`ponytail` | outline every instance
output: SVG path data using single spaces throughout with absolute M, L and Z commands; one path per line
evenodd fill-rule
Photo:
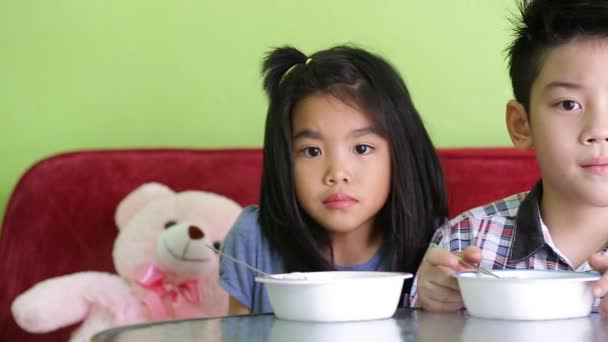
M 284 78 L 288 75 L 291 70 L 299 64 L 305 64 L 307 60 L 307 56 L 300 51 L 290 46 L 285 46 L 274 50 L 265 56 L 262 67 L 262 74 L 264 78 L 263 86 L 269 98 L 273 98 L 277 93 Z

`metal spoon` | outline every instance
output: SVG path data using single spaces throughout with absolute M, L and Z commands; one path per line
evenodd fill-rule
M 270 274 L 248 264 L 231 256 L 226 254 L 209 244 L 204 244 L 209 248 L 216 253 L 232 261 L 253 271 L 265 277 L 276 279 L 287 280 L 302 280 L 307 278 L 305 276 L 297 273 L 290 273 L 288 277 L 279 276 Z
M 478 265 L 475 265 L 465 260 L 462 256 L 458 255 L 457 256 L 459 262 L 469 267 L 473 268 L 479 273 L 483 274 L 497 278 L 501 278 L 501 277 L 487 269 L 482 267 Z M 447 251 L 448 250 L 439 245 L 435 243 L 431 243 L 431 246 L 438 248 L 440 248 Z

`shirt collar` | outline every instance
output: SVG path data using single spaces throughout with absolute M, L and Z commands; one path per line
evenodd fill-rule
M 521 203 L 515 221 L 513 243 L 508 260 L 511 262 L 518 262 L 528 258 L 544 246 L 545 241 L 540 220 L 540 215 L 539 204 L 542 197 L 542 180 L 539 180 Z

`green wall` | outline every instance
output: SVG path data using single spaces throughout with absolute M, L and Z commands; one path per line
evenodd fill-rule
M 504 104 L 511 94 L 503 51 L 510 37 L 508 15 L 514 8 L 513 0 L 388 0 L 384 1 L 332 0 L 291 1 L 287 0 L 228 1 L 186 0 L 93 0 L 53 1 L 7 0 L 0 3 L 0 218 L 13 187 L 21 174 L 38 159 L 63 151 L 79 149 L 132 147 L 222 147 L 261 146 L 266 102 L 260 87 L 260 59 L 270 47 L 291 44 L 307 53 L 336 44 L 350 42 L 384 55 L 400 69 L 435 142 L 438 147 L 473 146 L 505 146 L 510 144 L 504 125 Z

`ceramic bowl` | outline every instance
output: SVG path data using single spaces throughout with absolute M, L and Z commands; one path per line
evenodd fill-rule
M 413 277 L 408 273 L 349 271 L 328 271 L 326 272 L 312 272 L 292 274 L 274 274 L 270 277 L 256 277 L 256 281 L 265 284 L 275 315 L 280 319 L 317 322 L 336 322 L 369 320 L 391 317 L 397 308 L 405 279 Z
M 470 315 L 483 318 L 514 320 L 537 320 L 575 318 L 589 315 L 594 301 L 591 291 L 592 285 L 601 277 L 597 272 L 552 271 L 542 270 L 492 270 L 500 279 L 474 272 L 461 272 L 456 275 L 465 306 Z

